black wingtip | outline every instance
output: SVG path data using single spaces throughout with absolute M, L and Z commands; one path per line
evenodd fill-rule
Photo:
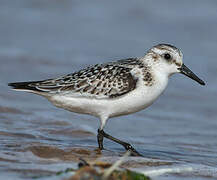
M 8 87 L 9 86 L 15 89 L 22 89 L 27 86 L 27 83 L 21 82 L 16 82 L 14 83 L 8 83 Z
M 16 83 L 8 83 L 8 86 L 12 87 L 16 87 L 15 86 Z
M 9 86 L 13 87 L 13 83 L 8 83 L 8 87 Z
M 8 87 L 9 86 L 13 88 L 16 88 L 18 85 L 18 83 L 8 83 Z
M 201 81 L 200 84 L 204 86 L 207 84 L 203 81 Z
M 34 87 L 32 86 L 28 86 L 33 83 L 32 82 L 16 82 L 12 83 L 8 83 L 8 86 L 12 87 L 14 89 L 20 90 L 18 89 L 23 90 L 38 90 Z

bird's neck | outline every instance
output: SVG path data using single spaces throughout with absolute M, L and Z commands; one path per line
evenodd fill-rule
M 155 76 L 155 85 L 159 90 L 164 91 L 164 90 L 167 86 L 168 85 L 169 75 L 166 73 L 162 71 L 159 71 L 156 69 L 153 70 L 154 73 L 153 73 Z

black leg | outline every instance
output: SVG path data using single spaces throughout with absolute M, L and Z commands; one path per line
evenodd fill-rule
M 143 156 L 135 150 L 130 144 L 120 140 L 106 133 L 102 130 L 99 130 L 98 128 L 98 133 L 97 138 L 98 136 L 98 143 L 100 148 L 100 144 L 103 148 L 102 142 L 103 144 L 103 137 L 100 143 L 99 142 L 99 137 L 101 137 L 101 136 L 111 140 L 121 145 L 127 150 L 131 152 L 131 155 L 136 156 Z
M 104 138 L 102 134 L 101 135 L 99 128 L 98 130 L 97 139 L 99 148 L 100 150 L 104 149 L 103 146 L 103 138 Z

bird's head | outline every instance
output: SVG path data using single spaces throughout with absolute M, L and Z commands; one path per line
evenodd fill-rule
M 159 71 L 161 71 L 161 73 L 165 73 L 169 76 L 175 73 L 181 73 L 198 82 L 199 84 L 204 85 L 205 85 L 204 81 L 203 81 L 199 78 L 188 68 L 184 65 L 183 60 L 183 55 L 181 51 L 177 48 L 171 45 L 167 44 L 160 44 L 153 47 L 147 52 L 146 56 L 145 56 L 148 62 L 148 64 L 150 64 Z

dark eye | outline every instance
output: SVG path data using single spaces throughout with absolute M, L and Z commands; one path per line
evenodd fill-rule
M 165 53 L 167 54 L 164 54 L 164 58 L 167 60 L 170 60 L 171 59 L 171 55 L 169 53 Z

